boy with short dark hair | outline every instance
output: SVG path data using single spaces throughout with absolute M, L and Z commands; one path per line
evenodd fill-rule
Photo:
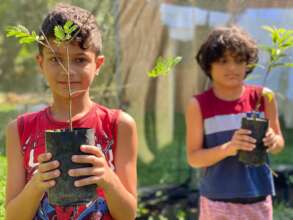
M 204 168 L 205 171 L 200 184 L 200 220 L 243 219 L 272 220 L 272 196 L 275 192 L 272 175 L 267 165 L 256 166 L 248 166 L 238 160 L 238 150 L 251 151 L 255 148 L 256 140 L 249 136 L 252 131 L 241 129 L 241 119 L 254 110 L 263 89 L 262 87 L 247 85 L 244 82 L 245 77 L 251 72 L 258 59 L 258 51 L 255 41 L 246 33 L 238 27 L 223 27 L 212 30 L 206 41 L 202 44 L 196 57 L 199 64 L 205 73 L 211 78 L 212 84 L 210 89 L 192 97 L 187 108 L 186 115 L 187 135 L 186 139 L 187 147 L 187 156 L 190 166 L 198 168 Z M 284 142 L 278 118 L 276 100 L 269 101 L 267 97 L 262 97 L 259 115 L 264 116 L 269 120 L 269 128 L 263 141 L 271 153 L 279 153 L 284 147 Z
M 40 50 L 37 61 L 48 83 L 54 100 L 50 106 L 38 112 L 24 114 L 19 116 L 8 125 L 6 132 L 6 143 L 8 166 L 8 173 L 6 191 L 6 220 L 24 219 L 41 219 L 77 219 L 81 220 L 90 219 L 134 219 L 136 212 L 136 182 L 137 136 L 135 122 L 129 115 L 119 110 L 110 109 L 93 102 L 89 95 L 89 88 L 104 61 L 104 57 L 100 54 L 102 45 L 100 33 L 94 17 L 90 12 L 75 6 L 59 4 L 46 16 L 40 32 L 48 39 L 51 49 L 39 44 Z M 92 184 L 97 184 L 97 199 L 87 204 L 71 207 L 62 207 L 50 204 L 45 191 L 54 186 L 60 173 L 59 166 L 61 161 L 51 160 L 52 155 L 45 152 L 45 130 L 67 129 L 69 120 L 68 109 L 69 104 L 68 75 L 60 63 L 69 68 L 70 79 L 72 111 L 73 128 L 91 128 L 95 130 L 96 141 L 95 146 L 84 145 L 79 149 L 87 155 L 74 155 L 71 160 L 76 163 L 92 164 L 91 167 L 69 170 L 68 175 L 82 178 L 75 181 L 75 186 L 80 187 Z M 57 24 L 62 26 L 68 21 L 72 21 L 79 28 L 72 34 L 74 38 L 59 45 L 54 41 L 54 28 Z M 69 52 L 67 57 L 67 47 Z

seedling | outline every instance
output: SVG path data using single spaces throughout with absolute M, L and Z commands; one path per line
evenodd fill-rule
M 25 26 L 21 25 L 15 26 L 9 26 L 6 30 L 6 37 L 14 37 L 19 39 L 19 44 L 27 44 L 38 43 L 49 49 L 53 54 L 56 54 L 50 43 L 48 39 L 42 31 L 40 36 L 34 31 L 29 31 Z M 71 35 L 79 28 L 71 21 L 67 21 L 63 26 L 58 25 L 54 27 L 54 32 L 55 38 L 54 42 L 58 45 L 65 42 L 71 43 L 69 42 L 75 37 Z M 67 78 L 69 99 L 69 128 L 71 132 L 73 130 L 72 125 L 72 101 L 71 99 L 73 95 L 83 91 L 76 91 L 72 93 L 70 85 L 70 77 L 69 70 L 70 70 L 69 61 L 67 67 L 65 67 L 63 63 L 58 59 L 56 60 L 61 67 L 67 74 Z M 68 62 L 69 60 L 69 54 L 68 47 L 66 47 L 67 56 Z
M 272 45 L 260 45 L 260 49 L 264 51 L 269 57 L 269 60 L 267 66 L 265 67 L 258 65 L 261 67 L 266 69 L 264 77 L 261 86 L 265 86 L 267 82 L 267 80 L 273 69 L 277 67 L 293 67 L 293 63 L 288 63 L 288 61 L 289 55 L 287 54 L 288 50 L 289 49 L 293 47 L 293 30 L 287 30 L 283 28 L 278 28 L 267 26 L 263 26 L 263 29 L 269 32 L 270 34 Z M 273 100 L 273 93 L 268 90 L 264 90 L 262 95 L 268 98 L 269 102 Z M 258 102 L 256 106 L 255 112 L 259 111 L 261 97 L 259 97 Z
M 269 61 L 265 67 L 257 65 L 265 69 L 265 74 L 261 85 L 266 87 L 267 80 L 271 73 L 274 68 L 281 67 L 293 67 L 293 64 L 288 62 L 289 55 L 287 53 L 289 49 L 293 47 L 293 30 L 287 30 L 283 28 L 278 28 L 266 26 L 263 26 L 263 29 L 269 32 L 272 45 L 261 45 L 260 48 L 262 50 L 269 56 Z M 253 165 L 259 165 L 266 164 L 266 148 L 263 144 L 262 140 L 268 128 L 268 120 L 260 118 L 258 114 L 261 104 L 262 97 L 266 97 L 270 103 L 274 98 L 271 90 L 264 89 L 262 93 L 258 98 L 254 109 L 252 114 L 252 118 L 242 118 L 242 127 L 247 129 L 252 130 L 252 136 L 257 139 L 256 148 L 252 152 L 242 151 L 239 152 L 239 159 L 246 164 Z

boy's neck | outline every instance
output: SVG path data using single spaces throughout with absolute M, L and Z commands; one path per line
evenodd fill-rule
M 223 87 L 215 85 L 213 85 L 213 91 L 215 95 L 219 98 L 223 100 L 230 101 L 236 100 L 240 98 L 244 91 L 244 85 L 239 86 L 235 87 Z
M 69 121 L 69 101 L 68 99 L 64 100 L 65 99 L 59 100 L 56 96 L 50 110 L 53 118 L 58 121 Z M 80 118 L 90 111 L 93 105 L 93 103 L 89 97 L 86 99 L 75 99 L 77 98 L 72 99 L 71 110 L 72 117 L 72 121 L 73 121 Z

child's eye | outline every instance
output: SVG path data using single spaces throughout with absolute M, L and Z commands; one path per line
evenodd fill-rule
M 76 58 L 75 61 L 76 63 L 80 63 L 81 64 L 86 62 L 87 60 L 86 59 L 81 57 L 82 58 Z
M 56 57 L 52 57 L 49 59 L 51 62 L 58 63 L 58 59 L 59 61 L 60 59 Z

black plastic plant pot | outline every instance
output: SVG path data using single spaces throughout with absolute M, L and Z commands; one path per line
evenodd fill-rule
M 240 161 L 247 165 L 250 165 L 257 166 L 265 164 L 267 161 L 267 154 L 266 149 L 268 149 L 264 146 L 263 139 L 265 136 L 266 132 L 268 128 L 268 121 L 267 119 L 259 118 L 252 118 L 244 117 L 246 118 L 242 118 L 242 126 L 240 126 L 244 129 L 247 129 L 252 131 L 251 136 L 252 137 L 256 139 L 256 146 L 254 150 L 252 151 L 246 151 L 240 150 L 238 154 L 239 160 Z
M 52 160 L 58 160 L 60 163 L 60 168 L 61 174 L 56 180 L 56 185 L 48 190 L 48 197 L 51 204 L 63 206 L 69 206 L 83 204 L 90 202 L 96 198 L 96 185 L 91 185 L 80 187 L 74 187 L 74 181 L 84 177 L 72 177 L 68 175 L 68 170 L 78 168 L 92 166 L 89 164 L 78 164 L 71 161 L 72 155 L 79 155 L 86 154 L 80 151 L 80 146 L 84 144 L 89 145 L 95 145 L 95 137 L 93 129 L 83 128 L 78 128 L 71 131 L 67 129 L 63 130 L 49 130 L 45 131 L 46 147 L 47 152 L 52 152 Z

